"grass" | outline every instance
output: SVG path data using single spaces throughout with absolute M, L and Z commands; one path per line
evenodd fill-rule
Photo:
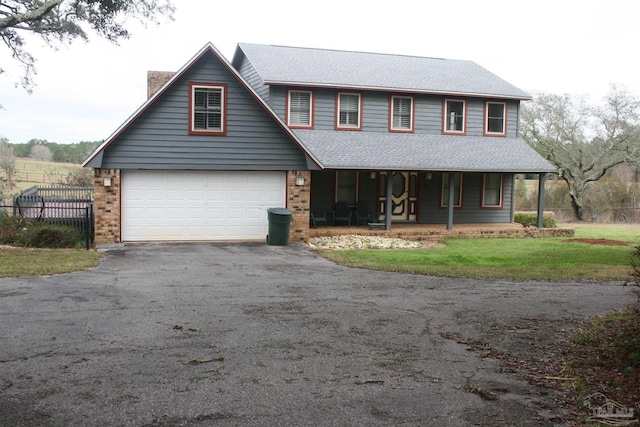
M 66 273 L 86 269 L 97 266 L 103 255 L 101 252 L 79 249 L 33 249 L 17 248 L 4 246 L 0 248 L 0 277 L 40 276 Z
M 554 281 L 583 280 L 628 280 L 631 269 L 629 262 L 634 244 L 640 244 L 640 234 L 637 226 L 599 224 L 595 226 L 579 224 L 576 228 L 576 238 L 604 238 L 629 242 L 629 246 L 609 246 L 567 242 L 568 238 L 551 238 L 535 239 L 527 238 L 447 239 L 445 247 L 422 249 L 393 250 L 335 251 L 323 252 L 324 256 L 341 264 L 353 267 L 441 276 L 495 279 L 505 279 L 517 281 L 536 280 Z

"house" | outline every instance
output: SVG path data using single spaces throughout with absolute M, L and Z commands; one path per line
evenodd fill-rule
M 397 221 L 431 224 L 512 223 L 515 173 L 546 174 L 555 169 L 518 137 L 519 105 L 530 96 L 471 61 L 249 44 L 239 44 L 230 63 L 211 43 L 206 45 L 176 73 L 149 72 L 149 98 L 83 164 L 95 170 L 96 243 L 160 240 L 264 240 L 268 230 L 267 208 L 284 206 L 292 212 L 290 241 L 307 241 L 311 212 L 334 213 L 338 201 L 352 209 L 363 204 L 370 213 L 363 221 L 382 221 L 388 229 Z M 356 224 L 357 214 L 349 212 L 345 224 Z

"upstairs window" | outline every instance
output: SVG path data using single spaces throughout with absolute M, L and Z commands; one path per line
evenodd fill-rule
M 482 208 L 495 209 L 502 208 L 503 204 L 502 202 L 503 196 L 503 175 L 494 173 L 485 173 L 483 182 Z
M 207 134 L 224 135 L 226 132 L 226 85 L 202 84 L 191 83 L 190 86 L 190 133 L 195 134 Z
M 502 136 L 506 136 L 506 103 L 500 102 L 487 102 L 485 106 L 485 135 Z
M 401 132 L 413 132 L 413 98 L 404 96 L 392 96 L 390 110 L 391 115 L 390 122 L 390 131 Z
M 309 128 L 313 127 L 313 95 L 311 91 L 302 91 L 292 90 L 288 92 L 287 105 L 287 124 L 292 127 L 301 128 Z
M 443 132 L 453 134 L 466 134 L 466 102 L 463 100 L 456 100 L 446 99 L 444 105 Z
M 458 208 L 462 207 L 462 173 L 454 173 L 454 198 L 453 207 Z M 442 178 L 441 207 L 448 207 L 449 195 L 449 173 L 443 173 Z
M 361 95 L 353 93 L 338 93 L 337 104 L 337 109 L 336 128 L 340 129 L 355 130 L 361 130 Z

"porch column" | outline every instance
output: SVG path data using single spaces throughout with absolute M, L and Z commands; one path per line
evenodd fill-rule
M 447 230 L 452 230 L 453 228 L 454 199 L 455 193 L 455 174 L 449 171 L 448 176 L 448 206 L 447 213 L 448 211 L 447 224 Z
M 392 171 L 387 171 L 386 180 L 386 190 L 385 213 L 385 230 L 390 231 L 391 229 L 391 218 L 393 214 L 392 191 Z
M 545 187 L 546 173 L 540 173 L 539 176 L 538 197 L 537 218 L 537 228 L 543 228 L 544 203 L 545 195 Z

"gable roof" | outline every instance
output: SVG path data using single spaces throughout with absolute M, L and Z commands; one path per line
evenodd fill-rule
M 475 63 L 471 61 L 411 56 L 295 47 L 239 43 L 232 62 L 238 68 L 243 55 L 248 59 L 265 84 L 278 85 L 293 85 L 375 89 L 389 91 L 406 91 L 420 93 L 443 94 L 529 100 L 531 96 Z
M 500 138 L 447 135 L 409 134 L 400 135 L 392 133 L 368 132 L 351 132 L 324 130 L 295 130 L 296 134 L 315 155 L 325 168 L 338 169 L 408 170 L 466 172 L 537 173 L 555 172 L 554 168 L 532 148 L 519 138 Z
M 202 48 L 179 70 L 158 90 L 149 98 L 122 124 L 83 162 L 82 166 L 89 167 L 100 167 L 102 162 L 102 157 L 105 149 L 111 144 L 152 104 L 170 87 L 201 58 L 205 55 L 209 54 L 213 54 L 246 89 L 261 106 L 285 132 L 303 152 L 308 160 L 306 161 L 312 164 L 316 167 L 321 167 L 314 155 L 304 147 L 302 143 L 285 123 L 261 97 L 255 91 L 221 53 L 217 50 L 213 44 L 209 42 Z

